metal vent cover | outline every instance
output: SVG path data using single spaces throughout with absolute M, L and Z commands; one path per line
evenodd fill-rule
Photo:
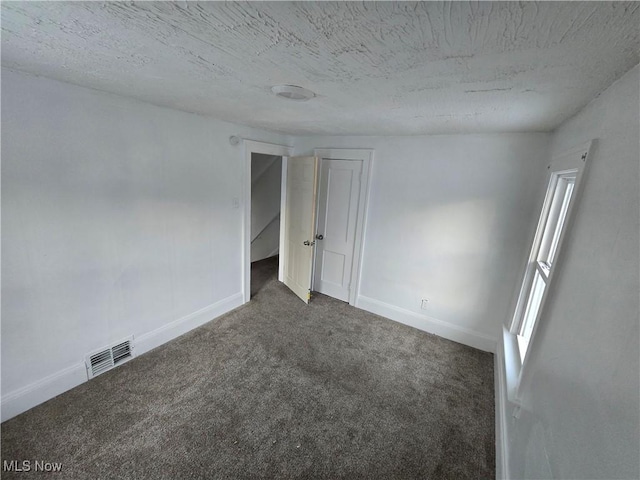
M 107 371 L 133 358 L 133 337 L 126 339 L 89 354 L 86 356 L 85 361 L 88 377 L 90 379 Z

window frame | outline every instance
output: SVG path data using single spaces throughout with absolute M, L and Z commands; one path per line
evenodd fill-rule
M 514 393 L 516 402 L 520 395 L 522 380 L 526 373 L 526 366 L 535 352 L 537 344 L 535 339 L 545 313 L 545 307 L 549 302 L 549 297 L 555 293 L 554 282 L 563 259 L 563 247 L 564 241 L 571 227 L 580 198 L 581 186 L 593 141 L 589 142 L 553 158 L 548 168 L 550 172 L 547 178 L 547 189 L 529 255 L 525 268 L 519 293 L 513 315 L 506 331 L 511 338 L 505 337 L 505 352 L 510 351 L 511 355 L 505 355 L 505 362 L 511 363 L 506 367 L 517 373 L 517 384 L 508 389 Z M 533 284 L 538 272 L 545 286 L 529 338 L 526 355 L 521 355 L 521 347 L 518 341 L 518 337 L 524 326 L 529 300 L 533 292 Z M 569 202 L 565 206 L 566 190 L 573 184 Z M 557 231 L 558 221 L 564 214 L 564 218 L 559 232 Z M 549 254 L 555 241 L 556 245 L 550 259 Z M 549 231 L 550 220 L 556 228 Z M 507 348 L 508 341 L 512 346 Z

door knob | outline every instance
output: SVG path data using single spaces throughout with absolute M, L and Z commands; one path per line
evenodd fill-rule
M 324 238 L 322 234 L 317 234 L 315 238 L 318 240 L 323 240 L 323 238 Z

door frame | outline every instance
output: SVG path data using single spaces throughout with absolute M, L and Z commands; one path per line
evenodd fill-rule
M 251 166 L 252 153 L 278 156 L 282 157 L 281 203 L 281 219 L 286 199 L 287 157 L 291 156 L 293 147 L 250 140 L 243 140 L 244 157 L 243 174 L 243 199 L 244 206 L 243 211 L 242 234 L 243 243 L 242 256 L 242 270 L 243 274 L 242 289 L 243 304 L 250 301 L 251 281 Z M 281 220 L 280 227 L 280 256 L 283 252 L 284 224 Z M 283 262 L 279 262 L 278 280 L 283 281 Z
M 369 202 L 370 204 L 370 192 L 371 178 L 373 169 L 374 153 L 374 149 L 315 148 L 313 153 L 320 160 L 319 171 L 321 171 L 323 159 L 342 160 L 354 160 L 362 161 L 362 169 L 357 213 L 356 218 L 356 228 L 354 242 L 354 247 L 353 262 L 351 274 L 351 287 L 349 291 L 349 304 L 356 307 L 360 291 L 363 257 L 365 242 L 365 233 L 367 225 Z M 313 282 L 315 275 L 317 252 L 314 252 L 314 263 L 312 281 L 312 290 L 314 287 Z M 321 208 L 318 203 L 317 208 Z M 316 213 L 316 222 L 318 217 Z

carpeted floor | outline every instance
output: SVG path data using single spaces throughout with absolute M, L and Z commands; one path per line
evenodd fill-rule
M 61 474 L 3 473 L 2 478 L 127 479 L 244 478 L 365 479 L 486 479 L 495 477 L 493 356 L 391 321 L 318 294 L 307 307 L 275 279 L 277 258 L 255 263 L 251 279 L 255 295 L 249 304 L 2 424 L 2 460 L 37 460 L 63 463 Z

